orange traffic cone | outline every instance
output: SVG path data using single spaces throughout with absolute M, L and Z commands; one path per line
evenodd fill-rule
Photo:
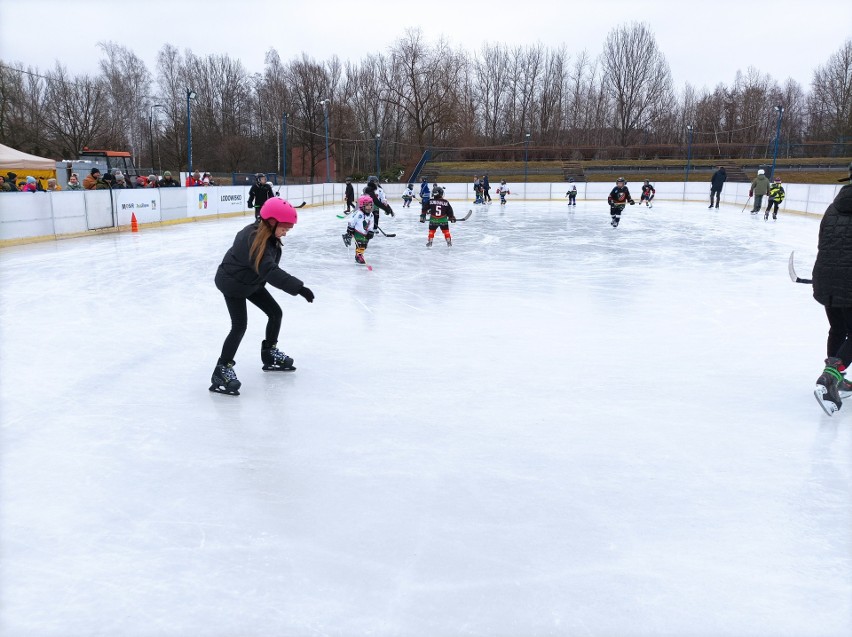
M 132 213 L 131 220 L 131 231 L 134 232 L 138 232 L 138 223 L 134 213 Z

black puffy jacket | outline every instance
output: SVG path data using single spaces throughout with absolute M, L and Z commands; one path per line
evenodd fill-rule
M 826 211 L 820 225 L 817 257 L 813 271 L 813 296 L 820 303 L 828 307 L 852 307 L 852 184 L 846 184 L 839 192 Z
M 216 287 L 227 297 L 248 297 L 267 283 L 294 296 L 303 288 L 303 282 L 280 268 L 278 264 L 282 253 L 280 242 L 273 237 L 267 244 L 258 271 L 254 270 L 254 264 L 250 254 L 250 248 L 258 228 L 258 221 L 245 227 L 236 235 L 233 245 L 226 253 L 217 271 L 215 278 Z

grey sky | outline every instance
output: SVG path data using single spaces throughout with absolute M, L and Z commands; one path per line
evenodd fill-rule
M 501 42 L 511 45 L 541 43 L 554 48 L 564 42 L 572 55 L 586 49 L 594 58 L 600 53 L 608 31 L 620 24 L 640 20 L 650 25 L 669 63 L 678 90 L 687 82 L 698 88 L 732 83 L 737 71 L 753 66 L 782 83 L 790 76 L 807 88 L 813 72 L 852 35 L 852 13 L 848 1 L 830 0 L 810 2 L 779 0 L 764 3 L 727 0 L 696 2 L 670 0 L 602 0 L 582 2 L 551 0 L 490 0 L 478 2 L 431 0 L 422 3 L 379 0 L 363 3 L 341 0 L 299 0 L 234 2 L 223 0 L 168 2 L 157 0 L 123 4 L 70 0 L 0 0 L 0 60 L 22 63 L 50 69 L 58 58 L 73 74 L 97 72 L 101 52 L 96 43 L 111 40 L 129 47 L 154 71 L 157 52 L 166 42 L 201 55 L 226 53 L 241 60 L 248 72 L 262 72 L 265 52 L 274 47 L 285 62 L 303 52 L 319 61 L 337 54 L 342 60 L 360 60 L 369 52 L 383 51 L 409 27 L 420 27 L 429 42 L 443 35 L 454 45 L 475 53 L 484 42 Z

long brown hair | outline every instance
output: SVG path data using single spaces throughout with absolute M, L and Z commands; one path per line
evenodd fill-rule
M 255 233 L 253 241 L 250 247 L 249 254 L 254 263 L 254 270 L 259 273 L 259 267 L 263 257 L 267 244 L 271 239 L 281 245 L 280 239 L 275 238 L 274 231 L 275 227 L 265 220 L 261 220 Z

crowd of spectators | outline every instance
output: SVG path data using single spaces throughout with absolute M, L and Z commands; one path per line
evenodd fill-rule
M 97 167 L 91 169 L 82 181 L 77 173 L 72 172 L 66 186 L 61 186 L 56 178 L 47 179 L 45 188 L 39 179 L 28 175 L 19 181 L 16 173 L 9 171 L 4 175 L 0 175 L 0 192 L 53 192 L 65 190 L 70 191 L 113 189 L 180 187 L 179 181 L 173 177 L 170 171 L 164 171 L 162 177 L 152 174 L 147 176 L 141 175 L 133 179 L 129 178 L 118 169 L 103 174 Z M 209 173 L 203 173 L 196 171 L 186 179 L 186 187 L 205 186 L 219 186 Z

